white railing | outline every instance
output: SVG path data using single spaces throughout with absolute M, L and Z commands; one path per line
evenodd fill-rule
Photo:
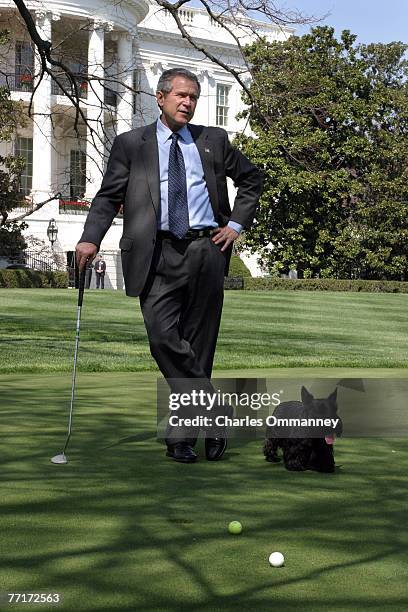
M 179 13 L 181 21 L 187 24 L 192 24 L 194 19 L 194 13 L 190 10 L 183 9 L 179 11 Z
M 189 25 L 193 24 L 194 18 L 194 12 L 190 10 L 186 9 L 182 9 L 178 11 L 178 12 L 181 22 L 185 25 Z M 171 16 L 170 12 L 166 9 L 165 8 L 164 13 L 166 17 L 171 17 Z

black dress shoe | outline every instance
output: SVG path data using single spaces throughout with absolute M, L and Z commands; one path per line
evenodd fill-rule
M 223 455 L 227 447 L 227 442 L 226 431 L 214 432 L 214 437 L 209 437 L 205 439 L 205 448 L 206 456 L 207 460 L 211 461 L 215 461 L 220 459 Z
M 186 442 L 180 442 L 168 447 L 166 455 L 176 461 L 186 463 L 194 463 L 197 459 L 197 454 L 194 452 L 192 447 Z

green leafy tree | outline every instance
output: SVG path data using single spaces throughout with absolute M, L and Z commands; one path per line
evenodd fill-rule
M 300 276 L 388 278 L 403 279 L 407 270 L 408 206 L 408 108 L 407 63 L 403 56 L 408 46 L 401 43 L 357 45 L 355 36 L 345 30 L 338 41 L 330 27 L 317 27 L 305 36 L 291 38 L 284 42 L 259 41 L 246 48 L 246 56 L 252 67 L 251 97 L 255 102 L 242 114 L 248 118 L 255 138 L 238 137 L 238 143 L 246 154 L 265 171 L 265 188 L 256 223 L 246 236 L 244 245 L 254 252 L 259 251 L 264 268 L 274 275 L 296 266 Z
M 4 226 L 0 227 L 0 256 L 7 257 L 13 257 L 17 255 L 27 247 L 26 242 L 21 232 L 28 227 L 26 223 L 19 223 L 11 222 Z

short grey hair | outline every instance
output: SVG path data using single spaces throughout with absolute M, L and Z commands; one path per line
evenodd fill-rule
M 186 69 L 182 68 L 171 68 L 163 72 L 160 77 L 157 85 L 156 92 L 161 92 L 166 94 L 170 92 L 173 86 L 173 79 L 178 76 L 183 77 L 193 82 L 197 85 L 198 91 L 198 96 L 200 96 L 201 90 L 201 86 L 196 75 L 192 72 Z

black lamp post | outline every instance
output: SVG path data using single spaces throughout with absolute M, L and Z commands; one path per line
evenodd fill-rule
M 52 247 L 56 240 L 57 239 L 58 231 L 57 225 L 54 219 L 50 219 L 48 227 L 47 230 L 47 235 L 49 240 L 51 244 Z

